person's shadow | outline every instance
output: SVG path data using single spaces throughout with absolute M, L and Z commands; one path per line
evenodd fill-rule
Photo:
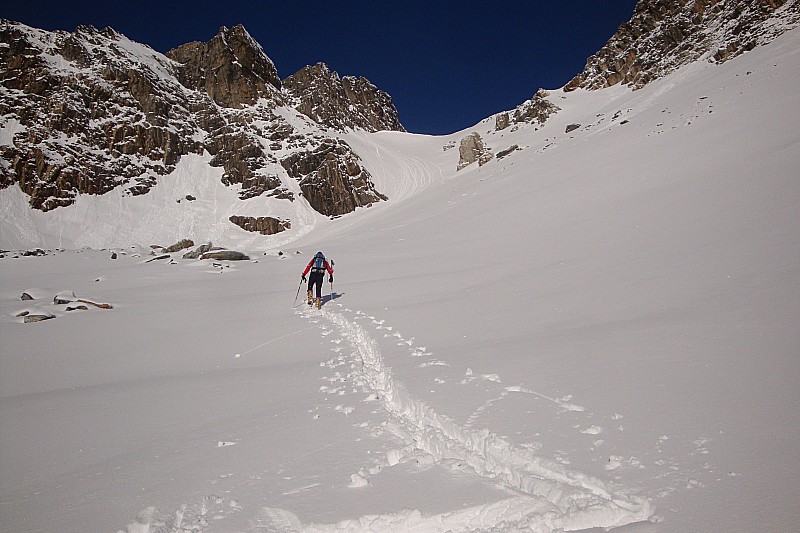
M 344 295 L 344 293 L 339 293 L 333 292 L 323 296 L 321 301 L 321 305 L 324 305 L 330 301 L 337 299 Z

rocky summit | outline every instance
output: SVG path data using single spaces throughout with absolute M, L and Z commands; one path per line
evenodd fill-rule
M 0 145 L 0 188 L 20 187 L 35 210 L 48 211 L 73 204 L 79 194 L 100 195 L 119 189 L 123 196 L 146 195 L 161 177 L 174 171 L 180 158 L 189 154 L 206 155 L 210 166 L 222 169 L 221 183 L 236 189 L 241 200 L 263 197 L 287 202 L 304 201 L 324 216 L 338 216 L 387 198 L 374 188 L 369 172 L 358 164 L 359 157 L 350 147 L 326 132 L 359 129 L 404 131 L 390 96 L 363 78 L 341 77 L 323 64 L 308 67 L 282 81 L 273 62 L 242 25 L 222 29 L 208 42 L 192 42 L 161 54 L 109 28 L 79 27 L 73 32 L 41 30 L 3 19 L 0 23 L 0 125 L 4 137 Z M 266 233 L 284 231 L 292 222 L 247 214 L 230 216 L 229 222 L 247 231 Z

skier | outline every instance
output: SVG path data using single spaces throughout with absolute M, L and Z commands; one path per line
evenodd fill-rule
M 333 270 L 321 251 L 316 253 L 314 257 L 308 264 L 302 274 L 301 279 L 302 283 L 306 281 L 306 276 L 310 271 L 311 273 L 308 279 L 307 302 L 310 305 L 314 304 L 312 288 L 316 285 L 316 304 L 317 308 L 321 308 L 321 293 L 325 270 L 329 272 L 329 282 L 333 284 Z

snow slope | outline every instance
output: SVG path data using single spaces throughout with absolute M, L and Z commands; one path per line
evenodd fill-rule
M 492 133 L 492 118 L 475 126 L 496 153 L 516 143 L 521 149 L 502 159 L 455 173 L 458 152 L 442 148 L 469 132 L 437 137 L 392 133 L 347 136 L 389 202 L 331 221 L 323 220 L 295 242 L 242 242 L 255 261 L 236 263 L 149 259 L 143 248 L 126 246 L 113 261 L 109 251 L 83 250 L 1 260 L 0 459 L 0 531 L 548 531 L 620 526 L 619 531 L 792 531 L 798 524 L 800 370 L 800 186 L 797 171 L 800 161 L 800 32 L 795 30 L 720 67 L 698 62 L 638 91 L 552 92 L 551 99 L 563 109 L 544 126 Z M 320 312 L 292 305 L 300 271 L 318 248 L 336 261 L 336 279 Z M 68 311 L 50 299 L 62 289 L 115 308 Z M 101 220 L 63 228 L 91 243 L 111 223 Z M 15 316 L 21 309 L 50 311 L 58 318 L 28 325 Z M 41 298 L 21 303 L 19 295 L 28 290 Z M 32 221 L 29 244 L 36 245 L 37 221 Z M 15 202 L 2 190 L 4 208 Z

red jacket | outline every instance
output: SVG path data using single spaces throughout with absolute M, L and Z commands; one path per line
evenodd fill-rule
M 306 267 L 302 274 L 303 278 L 307 275 L 311 268 L 313 264 L 315 259 L 313 257 Z M 330 275 L 331 276 L 333 276 L 334 272 L 329 264 L 326 259 L 324 262 L 324 266 Z

